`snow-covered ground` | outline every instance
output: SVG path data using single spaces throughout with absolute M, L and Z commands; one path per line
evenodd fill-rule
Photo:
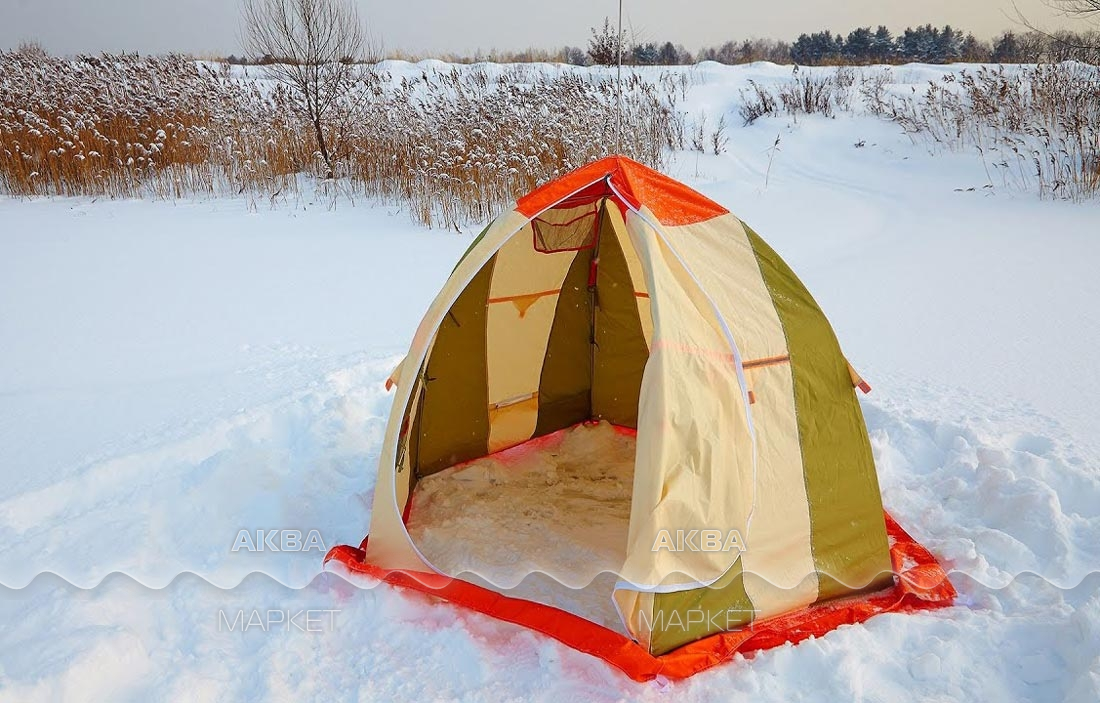
M 635 454 L 635 435 L 604 423 L 576 426 L 424 478 L 417 486 L 408 524 L 410 535 L 428 561 L 443 572 L 513 597 L 553 605 L 629 636 L 612 602 L 616 571 L 623 563 L 627 544 Z M 508 549 L 501 549 L 498 540 L 462 540 L 463 535 L 507 534 Z
M 952 568 L 959 606 L 927 615 L 885 615 L 808 642 L 741 659 L 674 685 L 636 685 L 606 665 L 531 632 L 386 588 L 360 589 L 320 570 L 322 552 L 231 551 L 242 529 L 316 530 L 325 544 L 357 543 L 367 530 L 377 454 L 390 400 L 382 385 L 427 305 L 473 235 L 421 231 L 398 209 L 304 195 L 273 204 L 249 199 L 180 202 L 0 201 L 0 700 L 729 700 L 1099 700 L 1100 692 L 1100 373 L 1092 365 L 1100 344 L 1100 202 L 1075 205 L 992 188 L 975 153 L 931 154 L 876 117 L 843 115 L 837 118 L 769 119 L 729 130 L 729 151 L 721 156 L 679 153 L 668 170 L 744 218 L 788 260 L 826 310 L 851 361 L 876 388 L 864 401 L 887 508 Z M 738 90 L 749 80 L 785 80 L 789 68 L 698 68 L 684 109 L 737 123 Z M 268 611 L 290 611 L 297 625 L 229 630 L 236 617 L 269 619 Z M 898 91 L 947 69 L 915 66 L 895 69 Z

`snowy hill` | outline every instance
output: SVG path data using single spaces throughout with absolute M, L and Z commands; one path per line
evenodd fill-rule
M 1100 374 L 1091 363 L 1100 344 L 1099 203 L 1051 201 L 1008 188 L 990 188 L 982 161 L 971 151 L 933 153 L 887 121 L 861 114 L 765 118 L 740 128 L 739 90 L 789 78 L 790 69 L 766 64 L 699 67 L 681 106 L 688 116 L 728 117 L 725 153 L 676 152 L 665 170 L 727 207 L 771 243 L 805 282 L 832 321 L 847 355 L 876 390 L 863 401 L 888 511 L 946 563 L 962 596 L 957 607 L 929 614 L 881 616 L 815 640 L 740 659 L 679 684 L 638 686 L 600 662 L 529 631 L 384 588 L 362 590 L 321 569 L 321 552 L 231 551 L 241 530 L 317 530 L 326 545 L 358 542 L 367 529 L 377 456 L 390 400 L 383 386 L 426 307 L 473 235 L 421 230 L 399 207 L 314 197 L 163 201 L 0 198 L 0 674 L 0 700 L 726 700 L 743 694 L 766 700 L 1099 700 L 1100 685 Z M 319 632 L 288 625 L 239 632 L 234 616 L 313 613 Z M 955 68 L 911 66 L 895 70 L 899 94 Z

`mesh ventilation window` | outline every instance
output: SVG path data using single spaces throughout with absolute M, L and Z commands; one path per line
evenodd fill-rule
M 578 215 L 576 209 L 561 211 L 548 211 L 531 222 L 534 234 L 534 248 L 541 253 L 550 253 L 581 250 L 593 247 L 596 241 L 598 222 L 598 208 L 586 208 L 587 212 Z

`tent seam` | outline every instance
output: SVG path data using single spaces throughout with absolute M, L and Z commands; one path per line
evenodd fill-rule
M 763 272 L 763 268 L 758 251 L 749 232 L 755 233 L 751 228 L 738 218 L 744 230 L 755 261 L 780 323 L 789 360 L 789 364 L 792 380 L 791 388 L 792 404 L 795 414 L 795 422 L 799 445 L 799 454 L 802 459 L 803 468 L 802 472 L 803 484 L 807 497 L 807 511 L 810 522 L 808 539 L 811 557 L 817 582 L 815 602 L 820 596 L 820 574 L 817 569 L 818 561 L 813 533 L 812 510 L 809 499 L 810 489 L 806 466 L 800 409 L 800 405 L 796 389 L 797 385 L 796 377 L 799 373 L 791 349 L 786 320 L 779 312 L 776 300 L 776 293 L 768 279 Z

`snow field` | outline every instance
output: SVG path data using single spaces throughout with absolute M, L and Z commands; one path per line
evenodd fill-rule
M 767 119 L 733 130 L 727 154 L 673 153 L 668 172 L 732 209 L 775 247 L 807 284 L 832 321 L 847 355 L 875 389 L 863 402 L 887 509 L 951 568 L 960 605 L 937 613 L 881 616 L 815 640 L 737 660 L 678 684 L 638 686 L 600 662 L 522 629 L 386 588 L 364 588 L 320 571 L 319 553 L 231 552 L 239 529 L 318 529 L 326 544 L 359 542 L 368 527 L 377 455 L 391 400 L 382 386 L 435 292 L 473 235 L 420 231 L 401 211 L 303 198 L 270 205 L 239 199 L 169 203 L 70 199 L 0 201 L 0 623 L 0 700 L 722 700 L 744 696 L 773 700 L 1100 700 L 1100 429 L 1100 378 L 1091 362 L 1100 343 L 1098 205 L 1046 202 L 1021 193 L 983 190 L 985 171 L 974 153 L 930 153 L 876 118 L 844 116 L 830 119 Z M 746 80 L 785 80 L 787 68 L 756 65 L 724 69 L 703 65 L 684 102 L 689 114 L 731 114 Z M 332 626 L 323 632 L 219 631 L 220 613 L 338 609 Z M 914 66 L 894 70 L 900 92 L 948 69 Z

